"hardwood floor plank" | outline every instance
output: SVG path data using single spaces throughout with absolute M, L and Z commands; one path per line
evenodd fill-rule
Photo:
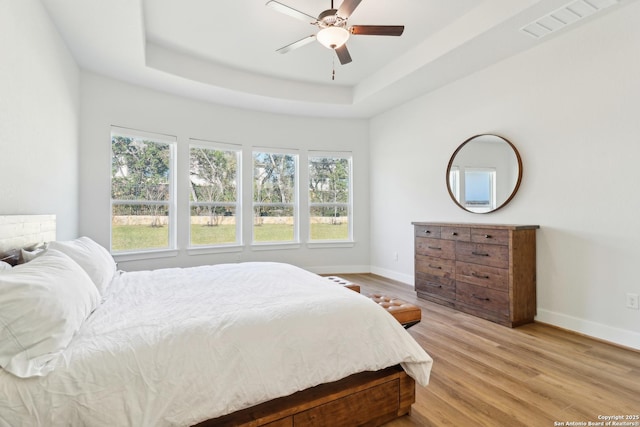
M 411 414 L 387 424 L 386 427 L 422 426 L 553 426 L 555 422 L 598 422 L 598 415 L 625 414 L 640 414 L 640 352 L 620 347 L 541 323 L 534 323 L 512 329 L 417 298 L 413 288 L 402 283 L 370 274 L 340 275 L 361 286 L 363 294 L 379 293 L 397 297 L 419 306 L 422 311 L 422 321 L 408 331 L 434 359 L 430 385 L 424 388 L 418 386 Z

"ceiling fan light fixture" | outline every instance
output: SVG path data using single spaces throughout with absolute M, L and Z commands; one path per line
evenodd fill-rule
M 323 28 L 317 33 L 316 38 L 321 44 L 330 49 L 336 49 L 340 47 L 345 44 L 348 39 L 350 34 L 348 30 L 342 27 L 330 26 L 332 27 Z

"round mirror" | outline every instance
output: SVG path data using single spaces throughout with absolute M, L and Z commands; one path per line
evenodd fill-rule
M 512 199 L 520 185 L 522 174 L 522 164 L 520 156 L 514 145 L 506 139 L 496 135 L 484 134 L 474 136 L 462 143 L 453 154 L 449 162 L 447 170 L 447 187 L 450 195 L 457 205 L 467 211 L 475 213 L 488 213 L 499 209 L 504 206 Z

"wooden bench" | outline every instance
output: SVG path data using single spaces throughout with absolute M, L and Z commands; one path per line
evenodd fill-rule
M 406 328 L 413 326 L 421 321 L 421 311 L 419 307 L 397 298 L 380 294 L 372 294 L 367 296 L 395 317 L 397 321 L 401 323 Z M 338 276 L 327 276 L 326 279 L 346 287 L 356 292 L 360 293 L 360 286 Z
M 368 297 L 385 309 L 396 318 L 396 320 L 402 324 L 406 329 L 420 322 L 421 320 L 421 311 L 419 307 L 397 298 L 379 294 L 373 294 Z

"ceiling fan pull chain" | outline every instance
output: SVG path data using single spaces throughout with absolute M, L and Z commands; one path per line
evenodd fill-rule
M 332 59 L 332 81 L 335 80 L 335 59 Z

